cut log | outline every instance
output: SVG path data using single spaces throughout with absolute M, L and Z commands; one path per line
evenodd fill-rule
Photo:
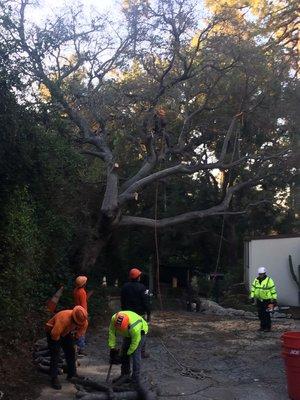
M 49 356 L 50 354 L 50 353 L 49 349 L 45 349 L 47 350 L 43 350 L 34 352 L 34 357 L 45 356 Z
M 44 365 L 50 367 L 50 361 L 46 360 L 41 360 L 40 365 Z
M 33 344 L 36 346 L 42 346 L 46 345 L 47 347 L 47 338 L 45 337 L 40 339 L 39 339 Z
M 134 391 L 122 392 L 114 393 L 114 399 L 117 400 L 138 400 L 139 396 L 137 392 L 135 391 Z M 110 400 L 111 398 L 108 393 L 90 393 L 80 398 L 83 400 Z
M 109 388 L 109 386 L 105 384 L 101 384 L 88 378 L 79 378 L 73 377 L 71 381 L 72 383 L 77 384 L 81 386 L 90 388 L 95 390 L 107 392 Z
M 51 358 L 49 357 L 44 357 L 40 356 L 34 359 L 34 363 L 37 364 L 42 363 L 40 364 L 48 365 L 45 363 L 47 363 L 51 364 L 50 363 Z M 62 367 L 64 364 L 64 360 L 60 359 L 59 358 L 59 363 Z
M 99 399 L 113 399 L 111 398 L 118 399 L 127 399 L 127 397 L 124 397 L 124 394 L 129 393 L 136 393 L 137 398 L 145 400 L 154 400 L 158 397 L 153 391 L 148 390 L 144 384 L 139 384 L 136 391 L 131 388 L 127 388 L 116 386 L 112 387 L 108 385 L 98 383 L 88 378 L 72 378 L 72 383 L 74 383 L 85 388 L 89 388 L 100 392 L 102 393 L 90 393 L 90 395 L 95 396 L 100 396 Z M 83 396 L 81 397 L 85 400 L 89 400 L 90 399 Z M 94 399 L 98 399 L 98 397 L 90 397 L 91 400 Z M 129 396 L 128 399 L 132 399 Z M 121 395 L 121 397 L 117 396 Z
M 81 388 L 76 394 L 75 397 L 78 398 L 82 398 L 87 395 L 90 394 L 90 393 L 86 391 Z
M 48 360 L 44 360 L 46 359 L 42 360 L 41 361 L 39 364 L 47 366 L 50 366 L 50 361 Z M 61 362 L 59 362 L 58 365 L 59 368 L 63 369 L 63 363 Z
M 40 346 L 34 346 L 34 352 L 42 351 L 47 350 L 49 349 L 47 343 L 46 345 Z
M 34 358 L 34 361 L 37 362 L 41 360 L 45 360 L 50 361 L 50 356 L 45 356 L 47 357 L 42 356 L 38 356 Z
M 78 391 L 80 391 L 88 393 L 92 392 L 92 391 L 90 388 L 86 388 L 80 385 L 76 384 L 75 386 Z
M 89 378 L 77 378 L 75 377 L 70 381 L 76 385 L 82 386 L 85 388 L 96 391 L 104 392 L 108 392 L 110 388 L 110 385 L 104 384 L 94 381 Z M 115 392 L 123 392 L 132 391 L 132 387 L 129 387 L 125 385 L 121 385 L 123 386 L 113 386 L 114 393 Z

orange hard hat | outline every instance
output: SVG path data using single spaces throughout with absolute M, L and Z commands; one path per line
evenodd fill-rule
M 140 277 L 142 273 L 139 269 L 135 268 L 134 268 L 129 271 L 129 275 L 130 279 L 136 279 Z
M 83 287 L 86 283 L 88 278 L 85 276 L 78 276 L 75 281 L 76 288 L 77 287 Z
M 122 312 L 120 312 L 116 314 L 114 324 L 115 328 L 120 331 L 124 331 L 128 328 L 129 324 L 129 319 L 128 315 Z
M 77 325 L 81 325 L 85 325 L 84 324 L 87 320 L 87 311 L 81 306 L 76 306 L 73 308 L 72 315 L 72 316 Z

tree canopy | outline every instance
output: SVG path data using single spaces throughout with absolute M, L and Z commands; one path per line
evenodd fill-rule
M 280 12 L 288 12 L 294 18 L 293 9 L 288 5 L 259 6 L 255 3 L 220 3 L 206 2 L 211 9 L 203 18 L 196 2 L 179 0 L 137 1 L 123 2 L 122 12 L 116 23 L 106 15 L 96 14 L 88 19 L 83 8 L 70 6 L 57 15 L 37 24 L 29 19 L 31 4 L 28 0 L 10 1 L 1 3 L 1 39 L 7 74 L 18 78 L 18 87 L 14 82 L 18 100 L 27 103 L 43 120 L 38 124 L 63 124 L 63 128 L 56 126 L 70 146 L 86 156 L 84 167 L 100 184 L 93 193 L 97 200 L 90 221 L 90 228 L 80 263 L 83 269 L 95 264 L 103 248 L 118 230 L 138 227 L 162 230 L 183 224 L 197 224 L 205 218 L 229 215 L 233 219 L 260 210 L 277 208 L 275 198 L 293 184 L 294 165 L 288 162 L 296 130 L 291 102 L 297 89 L 293 60 L 287 57 L 288 38 L 270 39 L 270 29 L 278 33 L 282 27 L 275 25 Z M 243 11 L 247 7 L 262 18 L 260 23 L 244 17 Z M 52 191 L 59 194 L 59 184 L 54 184 Z M 292 36 L 295 29 L 287 27 Z M 161 203 L 163 195 L 165 204 L 162 210 Z M 271 29 L 270 20 L 275 26 Z

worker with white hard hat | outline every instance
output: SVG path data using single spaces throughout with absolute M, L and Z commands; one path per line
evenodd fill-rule
M 274 282 L 271 277 L 267 276 L 267 269 L 264 267 L 258 267 L 258 276 L 254 280 L 252 284 L 251 290 L 250 297 L 257 304 L 258 316 L 260 320 L 260 326 L 259 331 L 269 332 L 271 329 L 271 320 L 270 311 L 272 311 L 277 302 L 277 294 Z

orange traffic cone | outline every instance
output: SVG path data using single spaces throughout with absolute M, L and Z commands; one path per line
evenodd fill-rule
M 65 287 L 61 286 L 50 300 L 48 300 L 46 304 L 47 310 L 53 313 L 54 313 L 59 300 L 63 292 L 64 288 Z

